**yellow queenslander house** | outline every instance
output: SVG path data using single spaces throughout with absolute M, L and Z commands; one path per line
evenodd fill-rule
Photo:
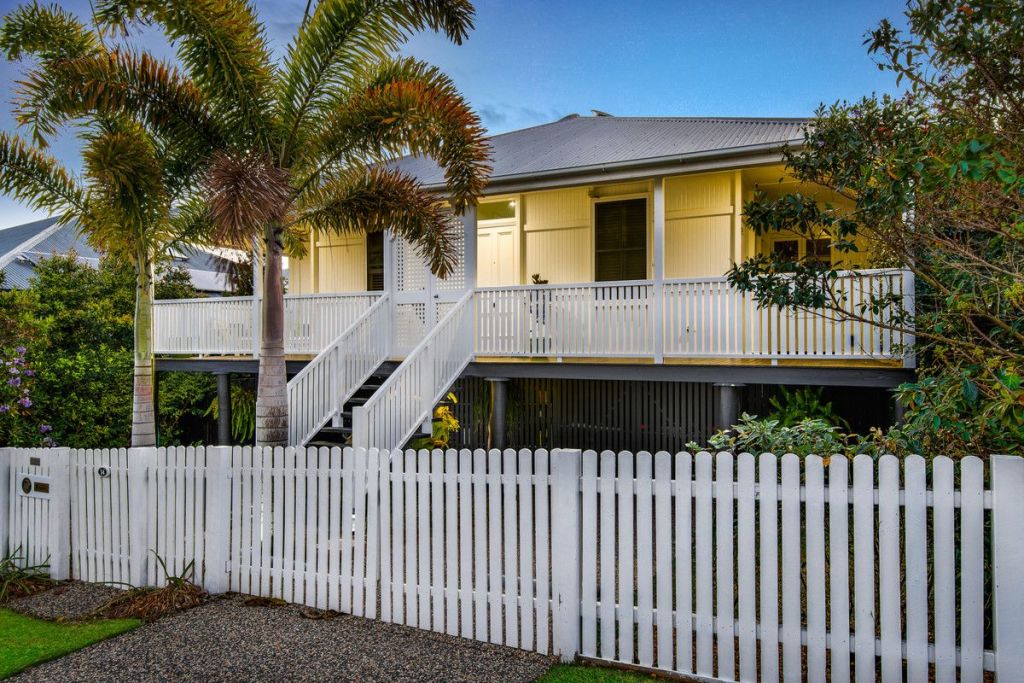
M 462 427 L 451 444 L 475 447 L 589 447 L 599 449 L 674 449 L 733 423 L 741 411 L 765 415 L 780 388 L 823 387 L 823 395 L 856 429 L 885 424 L 897 417 L 888 390 L 913 377 L 913 339 L 878 320 L 854 323 L 814 312 L 759 308 L 751 296 L 732 289 L 724 275 L 733 263 L 772 251 L 835 265 L 843 270 L 836 294 L 854 312 L 873 293 L 898 293 L 913 305 L 914 285 L 909 272 L 874 267 L 870 243 L 854 254 L 839 254 L 827 239 L 807 241 L 786 233 L 757 236 L 744 226 L 742 206 L 758 190 L 774 195 L 800 190 L 837 205 L 843 200 L 788 179 L 780 160 L 783 146 L 800 144 L 805 120 L 745 118 L 646 118 L 572 115 L 551 123 L 491 137 L 494 171 L 482 202 L 461 218 L 458 268 L 445 280 L 436 279 L 410 246 L 389 234 L 338 236 L 311 234 L 307 256 L 290 260 L 286 314 L 292 444 L 344 443 L 383 448 L 398 447 L 428 429 L 436 404 L 454 391 Z M 156 325 L 158 368 L 240 374 L 256 372 L 259 296 L 157 303 Z M 443 188 L 441 172 L 429 158 L 405 158 L 396 163 L 428 187 Z

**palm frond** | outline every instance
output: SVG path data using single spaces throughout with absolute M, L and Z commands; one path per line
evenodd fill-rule
M 298 225 L 320 232 L 330 233 L 377 232 L 388 230 L 412 243 L 417 251 L 430 265 L 432 272 L 441 277 L 447 277 L 457 262 L 454 238 L 458 223 L 449 209 L 442 205 L 437 195 L 423 189 L 415 178 L 394 169 L 356 166 L 338 174 L 316 189 L 307 193 L 296 221 Z
M 97 3 L 96 16 L 99 24 L 126 30 L 131 22 L 157 23 L 162 26 L 168 38 L 176 45 L 178 58 L 197 86 L 232 131 L 256 132 L 257 139 L 244 142 L 269 149 L 271 124 L 269 118 L 272 111 L 274 70 L 266 40 L 264 28 L 258 19 L 253 5 L 246 0 L 102 0 Z
M 87 212 L 85 193 L 77 180 L 53 157 L 30 145 L 20 137 L 0 132 L 0 192 L 26 204 L 31 207 L 57 216 L 64 223 Z
M 168 249 L 180 248 L 188 245 L 201 244 L 214 245 L 215 227 L 210 207 L 204 195 L 196 194 L 172 207 L 171 215 L 169 221 L 169 231 L 171 236 L 168 245 Z
M 152 133 L 177 146 L 181 152 L 201 159 L 208 150 L 222 146 L 225 136 L 222 126 L 209 109 L 204 95 L 174 67 L 149 55 L 115 51 L 73 59 L 56 60 L 33 72 L 21 83 L 16 99 L 16 116 L 19 123 L 30 128 L 41 145 L 62 125 L 77 118 L 95 114 L 127 117 L 143 122 Z
M 153 253 L 157 246 L 167 241 L 167 222 L 169 202 L 162 180 L 162 170 L 152 138 L 137 124 L 123 120 L 106 122 L 87 136 L 83 157 L 85 175 L 88 180 L 90 213 L 81 226 L 91 242 L 98 250 L 134 261 L 139 253 Z
M 412 58 L 386 61 L 361 74 L 359 88 L 326 115 L 320 138 L 310 142 L 308 148 L 321 163 L 347 158 L 356 158 L 379 162 L 407 153 L 432 157 L 444 171 L 450 202 L 454 211 L 461 212 L 482 193 L 490 172 L 489 157 L 490 151 L 479 118 L 466 102 L 450 78 L 435 67 Z
M 277 98 L 283 140 L 281 162 L 287 163 L 288 157 L 301 143 L 302 128 L 313 112 L 321 107 L 334 89 L 351 85 L 348 77 L 362 65 L 386 59 L 414 32 L 430 29 L 442 32 L 455 43 L 461 43 L 473 26 L 474 10 L 470 0 L 320 0 L 309 20 L 304 22 L 288 50 Z
M 214 155 L 207 177 L 206 186 L 210 209 L 218 243 L 244 249 L 250 243 L 254 235 L 260 234 L 265 226 L 281 220 L 291 204 L 292 193 L 287 173 L 273 164 L 266 156 L 240 154 L 221 151 Z
M 160 163 L 153 141 L 140 126 L 124 119 L 104 122 L 96 132 L 89 133 L 86 137 L 87 144 L 83 152 L 83 166 L 92 192 L 101 192 L 112 202 L 117 204 L 124 215 L 140 220 L 154 206 L 164 206 L 168 202 L 162 181 Z
M 101 49 L 97 34 L 71 14 L 57 5 L 44 6 L 35 1 L 18 7 L 4 17 L 0 32 L 0 49 L 8 60 L 18 60 L 29 55 L 44 61 L 73 58 L 97 53 Z

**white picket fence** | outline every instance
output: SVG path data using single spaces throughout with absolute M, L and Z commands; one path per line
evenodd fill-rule
M 34 562 L 49 559 L 54 575 L 138 585 L 163 581 L 157 555 L 177 574 L 194 561 L 197 581 L 213 592 L 235 590 L 535 651 L 611 662 L 723 681 L 981 681 L 988 670 L 1000 681 L 1023 680 L 1024 657 L 1024 458 L 1007 456 L 965 460 L 819 457 L 557 451 L 384 451 L 356 449 L 265 449 L 214 447 L 130 450 L 0 450 L 0 511 L 0 549 L 26 548 Z

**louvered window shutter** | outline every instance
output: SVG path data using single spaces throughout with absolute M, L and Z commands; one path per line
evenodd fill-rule
M 384 232 L 375 232 L 366 234 L 366 255 L 367 291 L 382 291 L 385 287 L 384 276 Z
M 640 280 L 647 278 L 647 199 L 631 199 L 622 201 L 604 202 L 595 204 L 595 273 L 597 281 Z

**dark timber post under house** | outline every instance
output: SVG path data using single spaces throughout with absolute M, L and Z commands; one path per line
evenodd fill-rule
M 491 409 L 489 425 L 489 448 L 503 449 L 506 445 L 507 386 L 508 378 L 487 378 L 491 391 Z
M 231 446 L 231 403 L 230 380 L 230 373 L 226 372 L 216 372 L 218 408 L 217 431 L 217 444 L 223 446 Z
M 719 383 L 714 385 L 716 393 L 716 398 L 714 416 L 714 430 L 727 430 L 732 428 L 738 421 L 740 409 L 740 389 L 746 385 L 730 383 Z

